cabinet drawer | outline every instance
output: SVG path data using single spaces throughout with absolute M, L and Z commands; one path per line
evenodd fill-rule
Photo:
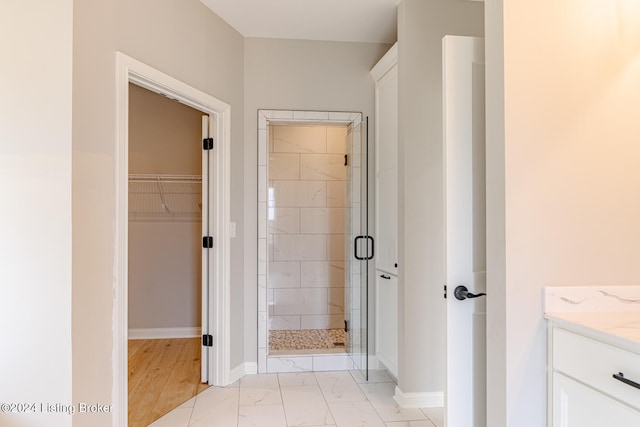
M 560 329 L 555 328 L 553 332 L 553 367 L 555 371 L 559 371 L 636 408 L 640 410 L 640 390 L 613 378 L 613 374 L 623 373 L 625 378 L 640 383 L 640 355 L 636 354 Z

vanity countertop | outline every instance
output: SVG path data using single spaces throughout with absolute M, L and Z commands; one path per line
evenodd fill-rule
M 544 302 L 545 306 L 545 318 L 552 322 L 558 327 L 588 336 L 618 347 L 640 354 L 640 286 L 609 286 L 605 287 L 551 287 L 545 288 Z
M 601 312 L 545 313 L 545 318 L 553 322 L 556 326 L 585 335 L 591 336 L 599 340 L 625 349 L 640 354 L 640 311 L 636 312 Z

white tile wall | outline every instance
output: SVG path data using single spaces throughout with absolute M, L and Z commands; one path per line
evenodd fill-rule
M 260 165 L 258 168 L 258 174 L 259 178 L 258 187 L 258 202 L 267 202 L 266 180 L 264 179 L 267 175 L 267 166 Z
M 277 153 L 326 153 L 326 128 L 322 127 L 308 126 L 273 126 L 273 151 Z
M 269 318 L 269 330 L 297 330 L 301 329 L 301 316 L 282 316 L 271 315 Z
M 301 266 L 299 261 L 273 261 L 269 263 L 268 278 L 269 287 L 273 289 L 276 288 L 293 288 L 301 286 Z
M 313 362 L 312 357 L 269 357 L 267 360 L 267 372 L 305 372 L 312 371 L 313 367 Z
M 345 234 L 345 208 L 300 208 L 300 229 L 301 233 L 314 234 Z
M 329 112 L 309 111 L 293 111 L 294 119 L 306 120 L 310 120 L 327 121 L 329 117 Z
M 267 321 L 268 317 L 266 312 L 258 312 L 258 347 L 263 347 L 263 348 L 267 346 L 267 338 L 268 334 L 266 329 L 267 327 Z
M 336 261 L 305 261 L 300 263 L 300 283 L 302 287 L 335 287 L 344 286 L 344 261 L 340 260 Z
M 345 191 L 346 181 L 327 181 L 326 186 L 327 207 L 345 207 L 346 203 L 345 195 Z
M 346 176 L 345 172 L 346 168 L 344 165 L 344 155 L 338 154 L 300 154 L 300 179 L 305 180 L 311 180 L 344 181 Z
M 269 326 L 279 329 L 301 328 L 306 329 L 343 328 L 344 307 L 340 305 L 341 292 L 331 288 L 344 287 L 345 262 L 344 257 L 344 219 L 330 219 L 328 215 L 345 209 L 332 210 L 326 208 L 345 208 L 346 186 L 344 160 L 348 122 L 360 121 L 361 113 L 303 112 L 271 110 L 260 110 L 258 116 L 258 182 L 260 209 L 258 229 L 259 235 L 259 299 L 258 304 L 259 336 L 258 357 L 258 372 L 309 371 L 315 366 L 343 370 L 346 364 L 337 359 L 323 361 L 326 356 L 293 357 L 269 356 L 267 347 Z M 278 120 L 291 124 L 298 120 L 306 122 L 299 126 L 276 126 Z M 254 414 L 248 414 L 244 418 L 241 413 L 238 421 L 252 422 Z M 302 309 L 302 313 L 289 314 L 297 303 Z M 330 165 L 323 165 L 321 161 L 329 159 Z M 279 307 L 278 302 L 286 302 L 285 308 Z M 321 126 L 331 121 L 336 126 Z M 294 253 L 303 255 L 294 260 Z M 324 209 L 311 212 L 309 208 Z M 319 126 L 309 126 L 315 121 Z M 319 300 L 321 304 L 316 303 L 311 300 Z M 333 238 L 327 233 L 334 233 Z
M 338 288 L 327 288 L 328 292 L 328 304 L 329 314 L 344 314 L 344 309 L 345 291 L 343 286 Z
M 322 207 L 326 206 L 326 181 L 273 181 L 273 200 L 270 200 L 270 206 L 281 207 Z
M 343 155 L 347 152 L 346 145 L 347 132 L 347 128 L 343 126 L 335 126 L 331 127 L 327 127 L 327 153 L 337 153 Z
M 259 239 L 259 247 L 261 242 L 262 241 L 266 241 L 267 247 L 268 256 L 268 260 L 269 262 L 274 261 L 274 235 L 270 234 L 268 234 L 266 239 Z M 266 273 L 263 274 L 266 275 Z
M 258 245 L 258 275 L 266 275 L 268 254 L 267 253 L 267 243 L 265 239 L 259 239 L 261 240 Z
M 346 147 L 347 129 L 343 126 L 270 126 L 268 131 L 260 132 L 261 144 L 269 149 L 266 158 L 269 174 L 266 180 L 268 187 L 267 233 L 274 246 L 268 246 L 269 263 L 268 267 L 269 329 L 318 329 L 343 327 L 344 313 L 344 279 L 345 197 L 346 189 L 344 158 Z M 329 113 L 308 112 L 297 116 L 310 120 L 327 119 Z
M 326 259 L 332 261 L 343 261 L 345 258 L 345 242 L 346 236 L 337 234 L 333 235 L 327 235 L 326 249 L 327 247 Z
M 302 288 L 298 289 L 274 289 L 274 315 L 325 314 L 329 314 L 328 293 L 326 288 Z
M 328 328 L 333 329 L 344 328 L 344 314 L 330 314 L 328 315 L 304 315 L 300 316 L 300 329 L 324 329 Z
M 267 206 L 266 202 L 259 202 L 258 207 L 258 238 L 263 239 L 267 237 Z
M 303 261 L 322 260 L 326 259 L 327 247 L 327 235 L 279 234 L 281 235 L 274 235 L 274 261 L 294 261 L 299 260 Z
M 267 144 L 258 143 L 258 165 L 267 165 L 268 146 Z M 267 137 L 267 129 L 259 129 L 258 131 L 259 141 L 266 141 Z
M 293 153 L 269 153 L 269 180 L 300 180 L 300 155 Z
M 301 213 L 300 208 L 294 208 L 275 207 L 269 208 L 268 215 L 268 232 L 271 234 L 299 234 L 301 230 L 300 227 L 300 217 Z

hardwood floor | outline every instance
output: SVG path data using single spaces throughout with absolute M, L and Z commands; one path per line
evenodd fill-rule
M 201 350 L 199 338 L 181 339 L 128 340 L 128 427 L 145 427 L 191 398 L 209 386 L 200 382 L 200 354 Z

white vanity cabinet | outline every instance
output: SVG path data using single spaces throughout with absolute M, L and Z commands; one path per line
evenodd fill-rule
M 398 90 L 397 43 L 385 55 L 371 71 L 375 84 L 375 195 L 375 246 L 376 286 L 375 290 L 376 304 L 376 358 L 397 378 L 398 294 L 398 282 L 397 278 L 398 264 L 398 232 L 397 209 L 398 205 L 397 178 L 398 174 L 397 161 L 397 106 Z
M 549 358 L 549 424 L 554 427 L 635 427 L 640 426 L 640 390 L 632 384 L 628 384 L 613 377 L 622 375 L 625 379 L 636 383 L 640 382 L 640 353 L 618 346 L 614 340 L 608 340 L 606 334 L 598 331 L 592 333 L 588 329 L 578 328 L 573 329 L 565 324 L 558 324 L 551 319 L 548 330 Z

